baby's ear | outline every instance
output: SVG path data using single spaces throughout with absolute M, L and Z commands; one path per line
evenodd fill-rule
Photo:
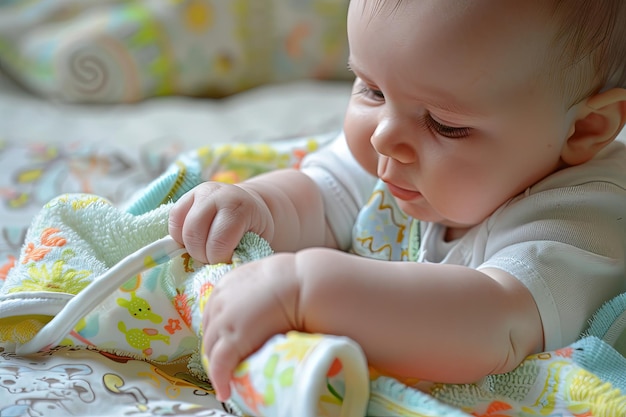
M 561 156 L 563 161 L 569 165 L 576 165 L 586 162 L 591 159 L 602 149 L 616 138 L 626 122 L 626 89 L 618 88 L 613 88 L 596 94 L 579 103 L 579 111 L 572 132 L 563 148 Z

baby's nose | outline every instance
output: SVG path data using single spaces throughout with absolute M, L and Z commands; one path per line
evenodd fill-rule
M 418 157 L 415 140 L 415 131 L 406 123 L 398 118 L 386 117 L 380 121 L 370 139 L 372 145 L 378 153 L 398 161 L 405 164 L 411 163 L 416 161 Z

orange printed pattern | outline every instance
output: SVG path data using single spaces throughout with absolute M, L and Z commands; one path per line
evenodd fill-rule
M 61 231 L 59 229 L 50 227 L 43 230 L 40 239 L 41 244 L 37 247 L 33 242 L 29 242 L 26 247 L 24 255 L 22 259 L 22 264 L 26 264 L 31 261 L 36 262 L 41 260 L 55 247 L 63 247 L 67 242 L 65 238 L 52 236 Z
M 5 281 L 9 271 L 14 267 L 16 263 L 16 259 L 13 255 L 8 255 L 8 260 L 4 265 L 0 266 L 0 281 Z

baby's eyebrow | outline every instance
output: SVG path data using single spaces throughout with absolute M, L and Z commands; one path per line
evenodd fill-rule
M 482 118 L 486 116 L 485 112 L 480 110 L 480 106 L 476 106 L 472 100 L 462 100 L 454 94 L 454 91 L 447 90 L 435 87 L 424 86 L 423 88 L 428 92 L 424 97 L 417 97 L 416 99 L 427 106 L 445 113 L 470 118 Z
M 355 66 L 351 57 L 349 57 L 347 61 L 347 68 L 349 71 L 354 73 L 355 71 Z M 356 65 L 356 72 L 360 72 L 358 68 L 358 65 Z
M 438 109 L 444 112 L 462 115 L 471 116 L 479 116 L 480 114 L 473 109 L 466 106 L 462 106 L 453 100 L 447 100 L 440 102 L 428 102 L 429 105 Z
M 475 117 L 485 116 L 475 109 L 469 106 L 460 104 L 450 93 L 442 93 L 439 95 L 447 97 L 445 100 L 437 100 L 435 99 L 419 100 L 428 106 L 435 108 L 443 112 L 460 116 Z M 350 56 L 347 61 L 347 68 L 360 78 L 367 82 L 369 81 L 366 74 L 363 74 L 361 70 L 358 67 L 358 63 L 355 67 Z M 435 96 L 438 94 L 434 94 L 431 96 Z

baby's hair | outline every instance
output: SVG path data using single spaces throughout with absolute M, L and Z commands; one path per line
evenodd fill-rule
M 599 91 L 617 87 L 626 87 L 626 0 L 555 0 L 553 14 L 558 24 L 554 47 L 558 51 L 554 56 L 552 80 L 558 84 L 571 105 Z

